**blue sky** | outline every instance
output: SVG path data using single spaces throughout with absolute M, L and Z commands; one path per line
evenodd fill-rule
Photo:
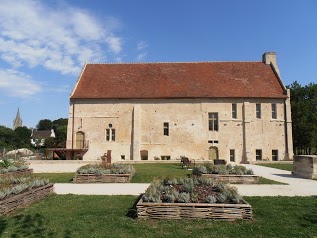
M 288 85 L 296 80 L 303 85 L 317 81 L 317 1 L 268 0 L 264 1 L 244 0 L 225 0 L 221 1 L 205 0 L 162 0 L 158 1 L 140 0 L 92 0 L 54 0 L 39 1 L 19 0 L 0 0 L 0 124 L 10 128 L 19 107 L 24 126 L 35 127 L 40 119 L 55 119 L 68 117 L 69 96 L 85 62 L 176 62 L 199 61 L 261 61 L 262 54 L 267 51 L 277 51 L 277 60 L 284 84 Z

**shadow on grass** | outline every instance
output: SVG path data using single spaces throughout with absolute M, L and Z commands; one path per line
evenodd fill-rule
M 128 217 L 133 218 L 131 219 L 136 219 L 137 217 L 137 208 L 136 206 L 139 201 L 143 195 L 142 193 L 136 200 L 132 207 L 130 208 L 129 209 L 126 215 Z
M 43 216 L 39 214 L 29 215 L 20 214 L 13 217 L 15 229 L 11 236 L 12 238 L 27 237 L 35 237 L 39 238 L 44 237 L 54 237 L 54 232 L 49 230 L 46 226 L 47 222 Z

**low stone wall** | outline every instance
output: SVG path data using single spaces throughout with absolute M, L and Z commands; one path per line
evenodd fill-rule
M 253 175 L 229 175 L 211 174 L 202 174 L 202 177 L 209 178 L 211 178 L 216 182 L 228 183 L 233 184 L 255 184 L 259 183 L 259 176 Z
M 99 164 L 102 162 L 100 161 L 91 161 L 71 160 L 30 160 L 29 163 L 29 167 L 33 169 L 34 173 L 59 173 L 76 172 L 77 169 L 85 165 L 90 164 Z
M 24 175 L 29 175 L 33 173 L 33 169 L 24 169 L 26 170 L 14 171 L 16 172 L 11 172 L 0 174 L 0 177 L 12 177 Z
M 310 179 L 317 179 L 317 156 L 309 155 L 295 155 L 294 158 L 293 165 L 293 169 L 292 174 L 299 177 Z
M 32 204 L 34 202 L 44 198 L 53 193 L 53 184 L 48 184 L 43 186 L 29 190 L 26 191 L 20 194 L 15 195 L 0 201 L 0 216 L 6 214 L 10 213 L 19 208 L 25 207 Z
M 137 215 L 139 219 L 204 219 L 212 219 L 233 221 L 239 219 L 248 220 L 252 220 L 253 213 L 251 205 L 244 201 L 244 204 L 218 204 L 196 203 L 155 203 L 143 202 L 141 198 L 137 205 Z
M 75 174 L 75 176 L 73 180 L 74 183 L 128 183 L 131 181 L 132 175 L 130 174 Z

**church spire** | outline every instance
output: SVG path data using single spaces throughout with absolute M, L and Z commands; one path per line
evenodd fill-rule
M 19 107 L 17 113 L 16 117 L 13 122 L 13 130 L 17 128 L 18 127 L 22 127 L 22 121 L 20 116 Z

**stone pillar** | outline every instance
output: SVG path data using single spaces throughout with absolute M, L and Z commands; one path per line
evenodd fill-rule
M 293 150 L 292 129 L 291 109 L 290 96 L 290 89 L 287 89 L 287 94 L 288 98 L 285 101 L 284 108 L 285 106 L 285 151 L 285 160 L 293 160 L 293 155 L 294 157 Z
M 251 130 L 250 126 L 251 120 L 250 110 L 249 107 L 250 107 L 249 102 L 244 102 L 243 105 L 243 147 L 243 152 L 242 163 L 248 163 L 252 162 L 251 141 Z
M 141 120 L 141 105 L 135 105 L 133 109 L 132 120 L 132 160 L 140 160 L 140 138 Z

